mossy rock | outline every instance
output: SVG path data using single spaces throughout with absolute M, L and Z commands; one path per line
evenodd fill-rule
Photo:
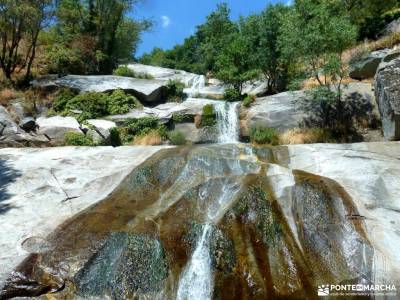
M 266 191 L 261 186 L 252 185 L 244 192 L 243 192 L 238 201 L 232 210 L 236 217 L 242 220 L 242 222 L 254 226 L 256 232 L 260 239 L 265 245 L 270 247 L 277 246 L 281 240 L 283 234 L 283 230 L 278 216 Z
M 106 295 L 110 296 L 114 299 L 129 299 L 138 294 L 156 293 L 162 290 L 164 282 L 168 275 L 168 266 L 165 255 L 164 249 L 159 240 L 145 235 L 139 235 L 120 232 L 118 233 L 112 233 L 107 239 L 104 245 L 76 276 L 75 281 L 77 288 L 78 294 L 84 297 L 103 297 Z
M 232 272 L 236 264 L 236 257 L 235 255 L 233 241 L 226 236 L 222 230 L 215 226 L 212 226 L 212 230 L 210 239 L 209 246 L 211 261 L 213 268 L 217 269 L 227 274 Z M 189 231 L 184 239 L 187 244 L 192 253 L 194 251 L 201 236 L 203 232 L 204 225 L 200 224 L 196 222 L 192 222 L 189 226 Z

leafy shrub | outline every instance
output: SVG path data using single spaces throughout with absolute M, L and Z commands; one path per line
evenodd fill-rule
M 177 113 L 178 114 L 173 114 L 172 118 L 174 123 L 192 123 L 194 121 L 194 117 L 190 115 L 181 114 Z
M 249 129 L 251 130 L 250 131 L 250 137 L 251 141 L 256 143 L 259 144 L 266 144 L 277 145 L 279 142 L 279 138 L 275 129 L 271 128 L 259 124 Z
M 135 72 L 127 66 L 125 65 L 123 65 L 118 67 L 113 71 L 113 75 L 118 76 L 127 77 L 131 77 L 135 78 L 136 76 Z
M 162 139 L 167 138 L 167 129 L 164 125 L 160 125 L 157 118 L 151 117 L 145 117 L 147 118 L 135 119 L 126 120 L 122 127 L 118 127 L 118 136 L 122 144 L 129 144 L 134 140 L 138 141 L 138 137 L 143 137 L 152 133 L 153 138 L 156 131 L 158 135 Z M 143 140 L 140 142 L 144 142 Z
M 166 86 L 167 90 L 167 98 L 169 102 L 182 102 L 184 95 L 183 90 L 184 92 L 185 84 L 178 80 L 169 80 Z
M 116 147 L 120 146 L 122 145 L 122 141 L 120 136 L 120 132 L 118 127 L 114 127 L 109 130 L 110 134 L 110 142 L 111 146 Z
M 168 133 L 168 138 L 173 145 L 182 145 L 186 144 L 186 138 L 184 134 L 182 132 L 178 131 L 172 131 Z
M 115 90 L 110 95 L 106 93 L 97 93 L 93 92 L 76 95 L 77 94 L 68 89 L 62 89 L 59 93 L 53 103 L 53 110 L 62 115 L 72 115 L 77 116 L 78 121 L 82 122 L 87 119 L 97 118 L 108 115 L 128 113 L 130 109 L 141 106 L 139 101 L 133 96 L 127 94 L 122 90 Z M 70 112 L 72 111 L 79 111 L 76 113 Z
M 69 100 L 65 106 L 65 110 L 69 112 L 69 111 L 74 110 L 81 111 L 77 117 L 78 121 L 82 122 L 87 119 L 95 119 L 103 116 L 108 115 L 108 95 L 103 93 L 95 93 L 91 92 L 89 93 L 80 94 Z
M 76 93 L 70 89 L 64 88 L 63 88 L 59 90 L 56 97 L 53 102 L 53 108 L 55 112 L 61 112 L 65 110 L 67 104 L 70 100 L 76 96 Z
M 240 92 L 236 89 L 232 88 L 227 88 L 224 93 L 224 99 L 231 102 L 238 101 L 242 101 L 243 97 Z
M 91 138 L 82 133 L 74 132 L 66 132 L 64 136 L 64 145 L 71 146 L 94 146 L 95 144 Z
M 243 101 L 243 103 L 244 107 L 248 108 L 255 100 L 257 98 L 253 95 L 249 95 L 245 97 Z
M 309 112 L 309 116 L 305 120 L 305 126 L 312 128 L 317 127 L 329 131 L 334 139 L 341 142 L 358 142 L 361 138 L 357 126 L 360 121 L 362 122 L 366 121 L 373 128 L 377 125 L 376 120 L 371 103 L 367 102 L 357 94 L 347 95 L 344 98 L 341 94 L 332 91 L 327 87 L 320 87 L 315 89 L 307 91 L 307 99 L 302 104 L 304 111 Z
M 46 72 L 50 74 L 83 74 L 87 71 L 83 61 L 82 56 L 77 49 L 71 49 L 62 45 L 54 45 L 46 49 L 45 54 L 46 68 Z
M 203 127 L 210 126 L 214 126 L 216 123 L 216 115 L 214 107 L 212 104 L 205 104 L 207 105 L 203 106 L 203 111 L 201 121 L 201 126 Z
M 112 92 L 112 93 L 108 98 L 108 113 L 112 115 L 117 114 L 123 114 L 128 112 L 133 108 L 138 107 L 139 103 L 140 103 L 135 97 L 131 95 L 127 95 L 124 91 L 119 89 Z
M 142 135 L 147 134 L 150 130 L 151 129 L 157 129 L 158 127 L 158 119 L 154 117 L 144 117 L 146 118 L 134 119 L 130 119 L 126 121 L 125 125 L 129 128 L 129 132 L 133 135 Z
M 154 78 L 151 74 L 143 73 L 137 73 L 133 70 L 128 67 L 129 66 L 124 65 L 119 67 L 113 71 L 113 75 L 118 76 L 135 78 L 144 79 L 154 79 Z

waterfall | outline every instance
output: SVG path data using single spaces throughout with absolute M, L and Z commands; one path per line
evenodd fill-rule
M 214 276 L 211 262 L 210 249 L 210 242 L 213 229 L 211 224 L 215 223 L 225 214 L 227 209 L 234 200 L 236 195 L 240 189 L 241 184 L 227 180 L 223 180 L 218 187 L 220 191 L 219 195 L 215 197 L 214 190 L 216 185 L 215 181 L 211 181 L 204 186 L 199 192 L 201 196 L 201 202 L 206 205 L 205 213 L 206 223 L 203 227 L 201 236 L 197 243 L 194 251 L 180 278 L 177 294 L 177 300 L 189 300 L 193 299 L 200 300 L 207 300 L 212 298 Z
M 217 115 L 217 124 L 219 133 L 218 140 L 219 143 L 237 143 L 239 138 L 239 127 L 238 108 L 239 102 L 229 103 L 231 102 L 223 102 L 219 101 L 218 103 L 214 105 Z
M 204 75 L 198 75 L 194 77 L 193 80 L 192 84 L 190 88 L 186 89 L 186 93 L 187 93 L 189 97 L 192 97 L 196 95 L 196 94 L 200 94 L 201 90 L 206 86 L 206 80 Z
M 210 224 L 203 225 L 203 231 L 200 239 L 197 244 L 195 251 L 194 251 L 189 263 L 186 267 L 181 277 L 179 284 L 177 295 L 177 300 L 189 300 L 193 299 L 200 300 L 206 300 L 211 299 L 213 287 L 213 279 L 211 261 L 209 246 L 210 237 L 212 232 L 212 228 Z

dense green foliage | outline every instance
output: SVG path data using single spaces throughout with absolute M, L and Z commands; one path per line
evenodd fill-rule
M 178 80 L 169 80 L 166 86 L 167 90 L 168 103 L 169 102 L 181 102 L 183 101 L 185 84 Z
M 194 121 L 194 117 L 190 115 L 182 114 L 178 113 L 174 113 L 172 117 L 172 119 L 175 124 L 182 123 L 193 123 Z
M 256 63 L 254 56 L 250 55 L 251 51 L 251 47 L 246 41 L 245 37 L 241 33 L 237 33 L 232 35 L 231 39 L 217 56 L 215 70 L 216 68 L 216 77 L 232 87 L 241 94 L 245 82 L 249 81 L 257 77 L 259 73 L 254 67 Z
M 83 133 L 73 132 L 66 132 L 64 136 L 64 145 L 69 146 L 95 146 L 95 144 L 91 138 L 87 136 Z
M 277 133 L 275 129 L 267 127 L 261 124 L 258 124 L 250 128 L 250 133 L 249 131 L 251 141 L 256 143 L 259 144 L 264 144 L 277 145 L 279 142 L 279 138 Z
M 113 145 L 117 144 L 116 142 L 120 141 L 122 145 L 123 144 L 128 144 L 132 142 L 136 137 L 144 136 L 148 134 L 153 131 L 157 131 L 159 135 L 163 138 L 167 138 L 167 129 L 165 125 L 159 124 L 159 119 L 152 117 L 144 117 L 146 118 L 134 119 L 130 119 L 126 120 L 123 125 L 117 128 L 118 134 L 114 133 L 114 141 L 116 141 Z
M 49 0 L 2 0 L 0 3 L 0 67 L 4 75 L 7 79 L 11 80 L 11 76 L 15 73 L 19 73 L 25 68 L 25 80 L 29 79 L 33 62 L 35 58 L 39 34 L 42 30 L 50 16 L 50 7 L 52 2 Z
M 282 33 L 280 39 L 280 46 L 286 61 L 297 62 L 302 62 L 308 76 L 316 78 L 320 85 L 328 85 L 328 77 L 333 81 L 340 81 L 345 76 L 341 60 L 342 53 L 355 42 L 357 34 L 357 28 L 351 24 L 349 16 L 338 1 L 322 1 L 320 2 L 312 0 L 297 0 L 293 9 L 287 14 L 282 26 Z
M 243 98 L 240 91 L 234 88 L 226 88 L 224 92 L 224 99 L 231 102 L 237 101 L 241 101 Z
M 127 66 L 125 65 L 121 65 L 123 66 L 120 66 L 113 71 L 113 75 L 125 77 L 130 77 L 135 78 L 136 76 L 135 72 Z
M 250 105 L 256 100 L 256 97 L 252 95 L 247 95 L 243 100 L 243 106 L 247 108 L 251 106 Z
M 175 130 L 168 133 L 168 138 L 173 145 L 182 145 L 186 144 L 186 138 L 184 134 L 182 132 L 178 131 Z
M 55 112 L 65 115 L 72 115 L 77 116 L 77 119 L 82 122 L 87 119 L 93 119 L 108 115 L 128 113 L 130 109 L 140 106 L 140 103 L 134 96 L 128 95 L 123 90 L 114 90 L 111 94 L 90 92 L 77 95 L 70 90 L 64 89 L 59 94 L 53 103 L 53 108 Z
M 201 120 L 201 125 L 202 127 L 213 126 L 216 124 L 216 113 L 213 105 L 211 104 L 205 104 L 207 105 L 203 106 L 203 110 Z
M 129 12 L 139 0 L 62 0 L 57 2 L 54 8 L 55 14 L 55 22 L 47 31 L 42 34 L 42 40 L 46 47 L 46 59 L 49 63 L 47 71 L 58 73 L 72 73 L 83 74 L 92 73 L 109 74 L 120 61 L 132 59 L 140 38 L 140 33 L 150 27 L 149 21 L 136 21 L 129 17 Z
M 253 68 L 261 70 L 267 83 L 267 93 L 272 94 L 284 90 L 286 82 L 288 69 L 287 62 L 283 62 L 281 58 L 281 50 L 278 44 L 282 28 L 282 24 L 286 15 L 290 12 L 290 8 L 286 6 L 278 4 L 269 6 L 259 14 L 252 15 L 247 18 L 241 18 L 240 23 L 241 32 L 247 43 L 250 50 L 251 56 L 253 56 Z
M 173 49 L 165 51 L 159 48 L 155 48 L 151 53 L 143 55 L 140 60 L 141 63 L 171 68 L 184 70 L 200 74 L 205 74 L 209 71 L 215 71 L 217 57 L 231 39 L 233 33 L 237 32 L 237 27 L 235 23 L 231 21 L 229 17 L 230 11 L 227 5 L 223 3 L 218 5 L 216 10 L 208 16 L 205 23 L 197 27 L 196 33 L 185 40 L 183 44 L 175 46 Z
M 125 65 L 120 65 L 122 66 L 119 66 L 113 71 L 113 75 L 118 76 L 135 78 L 144 79 L 153 79 L 155 78 L 151 75 L 146 73 L 137 73 L 135 72 L 127 66 Z

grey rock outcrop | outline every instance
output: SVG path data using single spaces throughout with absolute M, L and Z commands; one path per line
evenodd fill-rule
M 92 132 L 92 136 L 94 141 L 97 142 L 109 142 L 111 133 L 110 132 L 111 129 L 117 126 L 116 123 L 111 121 L 105 120 L 93 119 L 95 120 L 87 120 L 87 122 L 91 128 Z
M 349 76 L 354 79 L 360 80 L 372 78 L 374 77 L 381 62 L 389 62 L 394 59 L 400 56 L 400 49 L 384 49 L 372 52 L 367 56 L 355 62 L 350 64 Z
M 31 133 L 26 132 L 15 123 L 11 116 L 8 112 L 4 107 L 0 105 L 0 147 L 13 147 L 36 146 L 41 146 L 48 145 L 49 139 L 45 136 L 41 134 Z M 26 120 L 31 126 L 34 121 L 30 120 Z
M 306 99 L 310 96 L 304 91 L 298 91 L 294 92 L 287 92 L 265 97 L 259 98 L 248 108 L 242 106 L 240 111 L 241 127 L 241 137 L 247 137 L 250 128 L 258 124 L 276 129 L 280 133 L 284 132 L 287 130 L 317 122 L 316 117 L 310 108 L 311 102 Z M 343 100 L 351 104 L 355 111 L 367 119 L 368 123 L 371 127 L 375 126 L 379 119 L 379 112 L 375 100 L 375 96 L 370 83 L 350 83 L 342 89 Z
M 38 134 L 44 135 L 54 142 L 57 143 L 63 142 L 65 133 L 69 132 L 73 132 L 82 133 L 80 125 L 76 119 L 72 117 L 66 117 L 56 116 L 54 117 L 46 118 L 42 117 L 38 118 L 36 122 L 38 126 L 38 131 L 37 129 Z
M 207 102 L 201 101 L 205 99 L 190 98 L 185 101 L 181 103 L 175 103 L 173 102 L 162 104 L 152 108 L 148 107 L 144 107 L 143 109 L 132 109 L 129 113 L 121 115 L 112 115 L 107 118 L 117 123 L 120 123 L 127 119 L 133 118 L 137 119 L 147 117 L 153 117 L 158 118 L 161 124 L 166 124 L 172 119 L 174 115 L 181 115 L 185 117 L 193 117 L 202 113 L 203 106 L 207 104 Z
M 298 91 L 296 92 L 287 92 L 261 98 L 257 98 L 255 102 L 247 109 L 242 106 L 240 115 L 241 119 L 241 135 L 245 137 L 248 136 L 248 130 L 252 127 L 259 124 L 269 127 L 274 128 L 280 132 L 300 126 L 304 122 L 306 115 L 302 108 L 302 102 L 306 95 L 303 91 Z
M 398 196 L 400 192 L 400 142 L 296 145 L 264 148 L 240 144 L 225 144 L 175 148 L 158 151 L 160 147 L 81 148 L 68 147 L 39 150 L 25 149 L 0 149 L 1 162 L 6 169 L 5 187 L 0 186 L 6 200 L 0 202 L 5 208 L 0 221 L 4 234 L 0 235 L 0 288 L 3 298 L 14 295 L 29 297 L 33 288 L 41 284 L 57 298 L 74 296 L 124 299 L 136 294 L 154 299 L 161 295 L 168 299 L 175 299 L 177 287 L 198 261 L 190 259 L 195 252 L 205 253 L 204 266 L 209 270 L 206 274 L 226 274 L 228 278 L 208 277 L 216 293 L 225 293 L 228 279 L 230 284 L 228 295 L 262 295 L 261 299 L 267 299 L 269 290 L 284 299 L 297 295 L 302 299 L 312 299 L 320 282 L 351 282 L 355 284 L 400 284 L 400 238 L 398 233 L 400 204 Z M 216 221 L 208 238 L 206 230 L 209 226 L 192 221 L 194 216 L 208 217 Z M 254 274 L 250 283 L 246 281 L 248 269 Z M 269 283 L 272 278 L 274 285 L 268 289 L 258 288 Z M 198 246 L 203 239 L 208 246 L 198 251 Z M 64 289 L 53 291 L 54 282 Z M 177 267 L 184 276 L 174 276 Z M 261 276 L 267 269 L 268 277 Z M 128 272 L 132 266 L 136 272 Z M 28 280 L 29 286 L 22 284 Z
M 125 77 L 108 75 L 100 76 L 89 76 L 69 75 L 67 76 L 51 80 L 52 84 L 58 87 L 66 87 L 82 92 L 109 92 L 117 89 L 121 89 L 133 93 L 141 102 L 149 104 L 156 104 L 164 101 L 165 85 L 164 81 L 152 79 L 150 80 Z M 50 84 L 48 78 L 41 80 L 37 80 L 31 83 L 35 87 L 41 87 Z
M 116 148 L 108 147 L 66 147 L 35 149 L 0 149 L 0 226 L 2 230 L 0 237 L 0 291 L 8 274 L 31 253 L 31 247 L 27 248 L 21 245 L 29 238 L 36 237 L 35 239 L 45 241 L 46 236 L 66 220 L 90 206 L 102 200 L 116 188 L 132 169 L 163 148 L 159 147 L 138 147 L 120 147 Z
M 400 31 L 400 19 L 397 19 L 388 24 L 384 30 L 383 29 L 382 35 L 387 36 L 391 35 L 392 34 L 399 33 Z
M 180 132 L 184 134 L 185 137 L 188 142 L 196 144 L 209 143 L 215 143 L 218 139 L 218 133 L 217 133 L 215 128 L 211 127 L 207 127 L 197 128 L 195 124 L 193 123 L 183 123 L 179 124 L 175 124 L 175 130 Z
M 387 140 L 400 140 L 400 59 L 396 59 L 388 63 L 382 63 L 380 66 L 375 79 L 375 93 L 381 116 L 384 135 Z
M 385 57 L 389 52 L 389 49 L 375 51 L 371 53 L 366 57 L 356 62 L 350 64 L 349 76 L 354 79 L 361 80 L 370 78 L 374 77 L 379 65 Z

